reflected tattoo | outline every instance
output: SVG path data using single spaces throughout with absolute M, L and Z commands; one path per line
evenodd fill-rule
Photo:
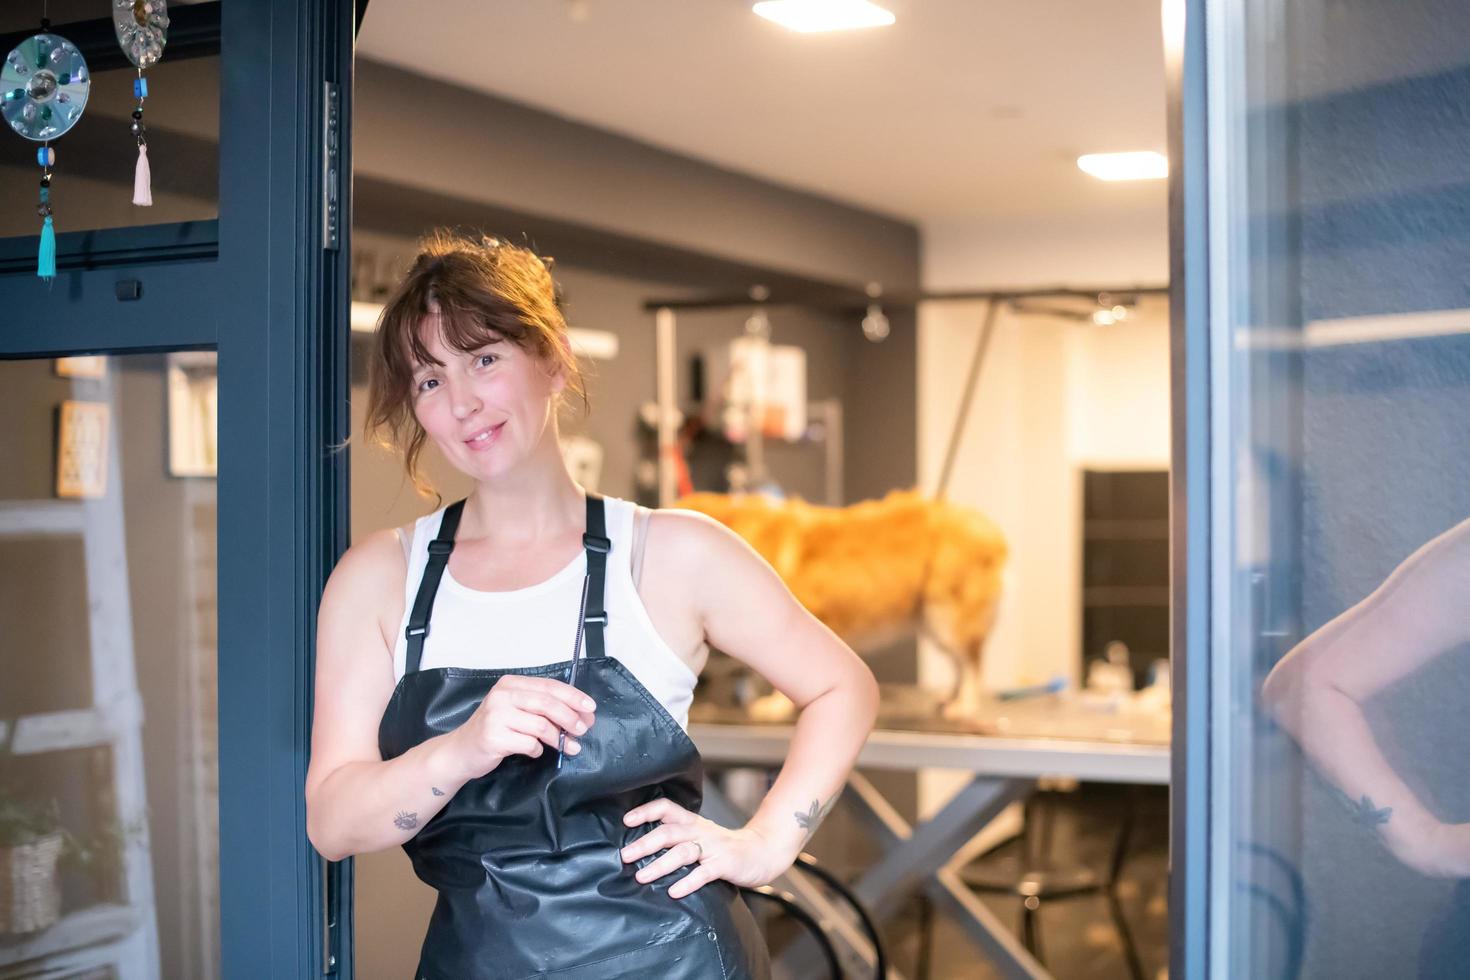
M 443 791 L 436 787 L 431 787 L 432 792 L 435 797 L 440 797 L 446 795 Z
M 400 829 L 407 830 L 415 829 L 418 825 L 419 821 L 416 812 L 407 812 L 401 811 L 394 817 L 394 825 Z
M 1357 823 L 1365 828 L 1373 829 L 1387 823 L 1390 819 L 1392 812 L 1392 807 L 1376 808 L 1371 798 L 1364 794 L 1358 802 L 1347 801 L 1352 810 Z
M 1349 812 L 1354 822 L 1365 829 L 1374 830 L 1390 822 L 1393 811 L 1392 807 L 1378 807 L 1368 795 L 1364 794 L 1356 801 L 1338 787 L 1329 786 L 1331 793 Z
M 818 799 L 813 799 L 807 812 L 794 812 L 795 819 L 799 827 L 805 831 L 808 840 L 836 802 L 837 797 L 835 796 L 823 806 Z

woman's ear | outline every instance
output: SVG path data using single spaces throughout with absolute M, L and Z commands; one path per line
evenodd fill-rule
M 567 363 L 574 361 L 575 355 L 571 346 L 569 335 L 565 333 L 557 334 L 555 342 L 561 349 L 561 357 L 551 358 L 553 368 L 552 381 L 554 391 L 559 395 L 566 388 L 568 381 L 568 372 Z

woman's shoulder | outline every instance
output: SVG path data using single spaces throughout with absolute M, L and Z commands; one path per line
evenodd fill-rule
M 406 574 L 407 563 L 399 536 L 399 528 L 384 528 L 367 535 L 352 545 L 340 558 L 328 580 L 328 593 L 332 593 L 334 585 L 352 589 L 385 581 L 390 575 L 399 578 Z
M 646 550 L 647 560 L 684 569 L 692 572 L 710 562 L 739 560 L 753 554 L 748 544 L 732 530 L 712 517 L 696 511 L 678 508 L 661 508 L 649 511 Z
M 346 550 L 334 568 L 328 580 L 324 603 L 333 599 L 379 601 L 400 592 L 408 569 L 410 548 L 417 526 L 433 514 L 404 526 L 379 529 L 363 537 Z

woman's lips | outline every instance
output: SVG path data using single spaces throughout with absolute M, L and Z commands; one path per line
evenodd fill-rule
M 464 444 L 472 451 L 478 452 L 483 451 L 494 445 L 498 441 L 498 437 L 505 423 L 501 423 L 482 431 L 474 437 L 464 440 Z

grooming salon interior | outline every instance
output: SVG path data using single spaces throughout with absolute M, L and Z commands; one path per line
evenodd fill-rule
M 316 612 L 326 577 L 343 548 L 471 494 L 476 483 L 429 444 L 416 486 L 399 451 L 369 431 L 375 334 L 428 233 L 448 228 L 483 248 L 524 247 L 549 271 L 586 392 L 559 412 L 560 452 L 578 485 L 642 507 L 694 509 L 738 535 L 877 678 L 878 716 L 850 777 L 796 866 L 745 896 L 778 977 L 990 978 L 1462 977 L 1470 973 L 1470 674 L 1463 602 L 1470 588 L 1470 199 L 1470 13 L 1448 0 L 1383 5 L 1349 0 L 444 0 L 12 1 L 0 13 L 5 128 L 0 137 L 0 592 L 0 978 L 416 977 L 438 895 L 400 846 L 327 862 L 305 835 Z M 683 728 L 703 759 L 703 816 L 738 826 L 769 791 L 797 729 L 798 706 L 740 659 L 709 645 Z

